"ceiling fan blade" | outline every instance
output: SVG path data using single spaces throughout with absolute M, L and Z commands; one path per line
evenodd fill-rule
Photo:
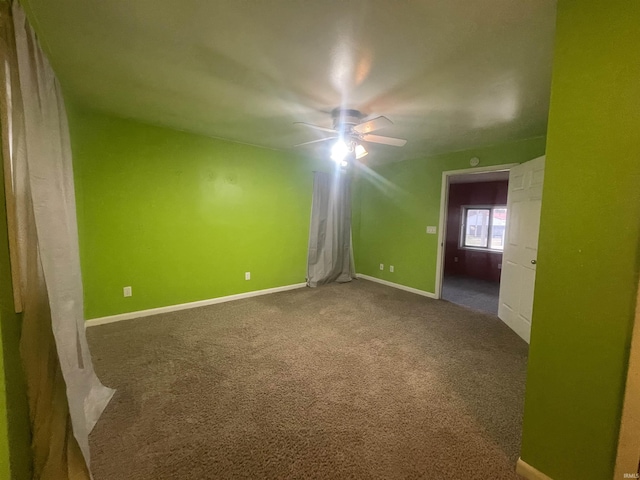
M 294 122 L 295 125 L 301 125 L 314 129 L 326 132 L 334 133 L 338 133 L 336 130 L 315 125 L 303 122 Z
M 407 140 L 403 139 L 396 138 L 376 135 L 369 134 L 361 135 L 361 139 L 368 142 L 381 144 L 400 147 L 404 146 L 407 142 Z
M 389 126 L 394 124 L 389 119 L 383 116 L 380 116 L 373 119 L 357 125 L 353 127 L 354 131 L 360 134 L 366 134 Z
M 318 139 L 294 145 L 294 147 L 297 147 L 325 141 L 332 140 L 339 137 L 332 136 L 331 137 L 321 138 L 323 139 Z

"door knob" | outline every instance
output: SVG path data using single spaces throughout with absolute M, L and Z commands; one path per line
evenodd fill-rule
M 531 264 L 535 265 L 537 262 L 534 258 L 532 261 L 531 259 Z

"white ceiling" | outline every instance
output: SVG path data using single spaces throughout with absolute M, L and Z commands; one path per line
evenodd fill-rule
M 387 116 L 395 125 L 375 133 L 408 139 L 405 148 L 378 146 L 369 148 L 373 160 L 398 160 L 545 134 L 549 101 L 556 0 L 320 0 L 107 0 L 27 0 L 27 8 L 67 94 L 93 108 L 149 123 L 276 149 L 288 149 L 295 144 L 317 138 L 318 133 L 292 123 L 299 120 L 331 127 L 330 110 L 340 105 Z M 295 149 L 305 153 L 325 154 L 318 145 Z

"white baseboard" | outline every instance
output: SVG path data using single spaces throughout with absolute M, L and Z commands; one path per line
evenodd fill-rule
M 180 304 L 137 311 L 90 319 L 86 321 L 86 327 L 101 325 L 126 320 L 177 311 L 205 306 L 237 300 L 258 296 L 301 288 L 306 286 L 306 282 L 284 286 L 248 292 L 215 298 Z
M 367 275 L 358 273 L 355 277 L 364 279 L 406 291 L 423 296 L 435 299 L 438 297 L 433 293 L 399 284 L 391 282 L 374 277 Z
M 530 465 L 519 458 L 516 465 L 516 473 L 528 480 L 552 480 L 551 478 Z

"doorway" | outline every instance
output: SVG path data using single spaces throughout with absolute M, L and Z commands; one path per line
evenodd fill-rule
M 440 298 L 475 310 L 494 315 L 498 314 L 503 249 L 505 244 L 509 171 L 502 166 L 499 170 L 448 175 L 443 246 L 442 276 Z
M 528 343 L 530 338 L 537 259 L 538 237 L 544 175 L 545 157 L 541 156 L 524 163 L 465 170 L 443 172 L 437 266 L 436 271 L 436 298 L 444 298 L 443 293 L 451 298 L 449 289 L 444 288 L 445 266 L 460 263 L 460 256 L 454 253 L 464 250 L 466 255 L 470 252 L 483 251 L 496 257 L 486 257 L 484 273 L 494 283 L 493 290 L 478 293 L 491 296 L 491 300 L 484 301 L 486 308 L 480 310 L 495 314 L 524 340 Z M 506 201 L 494 191 L 494 199 L 488 205 L 490 198 L 469 196 L 462 199 L 465 204 L 451 210 L 449 204 L 451 190 L 456 190 L 459 183 L 479 183 L 501 179 L 508 174 Z M 450 272 L 471 276 L 467 267 L 454 267 Z M 496 286 L 498 290 L 498 311 L 494 312 L 495 292 Z M 453 298 L 454 303 L 460 303 L 463 294 Z M 493 268 L 499 270 L 499 275 L 491 277 Z M 479 305 L 466 305 L 477 310 Z M 475 205 L 476 200 L 483 205 Z

